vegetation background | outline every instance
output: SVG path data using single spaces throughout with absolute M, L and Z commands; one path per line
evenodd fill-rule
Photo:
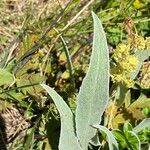
M 149 55 L 147 51 L 141 54 L 143 62 L 135 78 L 129 78 L 128 73 L 120 62 L 125 62 L 122 59 L 117 62 L 115 51 L 119 49 L 123 51 L 123 46 L 130 44 L 130 48 L 145 49 L 149 50 L 150 46 L 150 0 L 144 0 L 71 0 L 1 0 L 0 3 L 0 107 L 1 113 L 0 120 L 0 149 L 25 150 L 30 149 L 57 150 L 60 130 L 60 121 L 59 114 L 53 102 L 39 84 L 43 82 L 52 87 L 59 93 L 74 112 L 76 107 L 76 101 L 75 99 L 87 70 L 90 58 L 91 52 L 93 32 L 93 23 L 91 15 L 91 11 L 95 12 L 101 20 L 106 34 L 110 52 L 111 75 L 110 92 L 110 101 L 103 117 L 102 124 L 111 130 L 118 129 L 116 135 L 119 145 L 119 149 L 137 149 L 137 142 L 132 136 L 126 137 L 125 131 L 135 126 L 144 119 L 150 117 L 150 66 Z M 138 134 L 141 141 L 143 149 L 148 149 L 150 144 L 150 130 L 146 129 Z M 105 133 L 101 133 L 100 138 L 102 144 L 101 149 L 109 149 Z M 120 71 L 120 65 L 123 69 L 122 73 L 114 71 L 114 68 Z M 131 56 L 136 55 L 134 50 L 130 54 Z M 90 149 L 98 149 L 99 147 L 93 147 Z M 120 79 L 117 75 L 125 77 Z M 127 61 L 128 65 L 134 65 Z

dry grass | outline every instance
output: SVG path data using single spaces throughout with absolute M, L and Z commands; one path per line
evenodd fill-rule
M 38 20 L 50 15 L 52 13 L 57 12 L 58 6 L 59 8 L 62 7 L 62 8 L 70 1 L 68 0 L 1 0 L 0 3 L 0 44 L 1 45 L 0 49 L 2 49 L 2 45 L 5 46 L 12 40 L 15 34 L 19 32 L 19 31 L 22 27 L 23 23 L 25 19 L 28 14 L 32 14 L 32 18 L 34 18 L 33 22 L 34 21 L 38 21 Z

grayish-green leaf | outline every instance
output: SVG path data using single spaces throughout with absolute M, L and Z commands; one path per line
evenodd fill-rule
M 76 136 L 75 135 L 74 123 L 73 118 L 74 120 L 73 115 L 70 109 L 59 94 L 57 94 L 57 92 L 48 86 L 44 84 L 41 84 L 42 87 L 46 90 L 53 100 L 59 112 L 61 121 L 61 130 L 59 142 L 59 150 L 82 150 L 78 142 L 78 140 Z
M 109 149 L 110 150 L 114 150 L 114 148 L 117 148 L 118 150 L 118 144 L 114 136 L 106 127 L 99 125 L 93 125 L 94 128 L 99 129 L 99 131 L 102 131 L 106 133 L 108 141 Z
M 95 146 L 100 146 L 101 144 L 98 137 L 98 134 L 97 134 L 91 139 L 90 143 Z
M 140 50 L 142 51 L 138 50 L 134 55 L 138 58 L 139 62 L 136 69 L 134 69 L 136 70 L 131 73 L 131 79 L 134 80 L 138 74 L 141 68 L 141 66 L 142 66 L 144 61 L 149 58 L 150 54 L 150 50 L 142 50 L 144 51 Z
M 150 127 L 150 118 L 146 118 L 148 119 L 145 119 L 138 125 L 134 128 L 133 127 L 133 132 L 137 133 L 148 127 Z
M 92 12 L 94 23 L 94 31 L 93 44 L 93 48 L 89 68 L 85 78 L 84 79 L 80 88 L 79 94 L 78 94 L 77 98 L 76 121 L 76 131 L 81 145 L 84 150 L 87 150 L 89 141 L 94 137 L 96 133 L 95 129 L 90 126 L 94 124 L 99 124 L 101 120 L 101 117 L 105 109 L 108 102 L 109 96 L 109 53 L 106 38 L 101 22 L 97 16 L 93 13 Z

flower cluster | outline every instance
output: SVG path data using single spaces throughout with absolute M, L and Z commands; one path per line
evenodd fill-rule
M 131 53 L 131 45 L 128 43 L 121 43 L 123 44 L 119 44 L 116 48 L 115 52 L 114 52 L 113 56 L 112 56 L 116 63 L 116 66 L 111 69 L 111 75 L 113 82 L 116 82 L 121 83 L 125 85 L 130 88 L 134 86 L 134 81 L 130 79 L 130 73 L 135 70 L 138 64 L 138 59 L 132 54 Z
M 128 73 L 120 69 L 116 66 L 115 68 L 111 69 L 111 77 L 113 82 L 115 82 L 120 83 L 126 86 L 126 87 L 130 87 L 129 88 L 134 86 L 134 81 L 130 79 L 130 77 Z
M 144 37 L 136 35 L 134 38 L 135 49 L 136 48 L 139 50 L 145 50 L 146 48 L 146 39 L 145 41 Z
M 132 48 L 136 49 L 137 50 L 146 50 L 150 49 L 150 37 L 146 37 L 146 39 L 144 39 L 144 37 L 136 35 L 135 34 L 134 39 L 129 38 L 128 40 L 128 44 L 129 42 L 131 46 L 132 44 Z
M 128 38 L 126 43 L 122 43 L 117 46 L 112 57 L 115 62 L 114 68 L 113 66 L 111 69 L 111 77 L 113 82 L 115 82 L 120 83 L 125 85 L 129 88 L 133 87 L 135 82 L 130 77 L 132 72 L 136 70 L 138 63 L 139 65 L 139 61 L 138 58 L 133 54 L 137 51 L 150 50 L 150 37 L 146 37 L 146 39 L 144 39 L 144 37 L 136 35 L 133 36 L 135 37 L 130 37 Z M 144 66 L 141 71 L 139 79 L 140 80 L 139 83 L 141 87 L 146 88 L 150 88 L 150 67 L 148 67 L 147 67 L 149 71 L 144 71 L 146 67 Z M 148 65 L 150 66 L 150 64 Z

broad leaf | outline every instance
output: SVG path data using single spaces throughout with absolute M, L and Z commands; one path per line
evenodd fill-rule
M 99 125 L 93 125 L 93 127 L 99 129 L 99 131 L 102 131 L 106 133 L 108 141 L 109 149 L 110 150 L 114 150 L 116 147 L 118 150 L 118 144 L 114 136 L 106 127 Z
M 5 69 L 1 69 L 0 67 L 0 86 L 4 85 L 8 85 L 12 83 L 13 81 L 13 75 Z
M 76 131 L 81 145 L 84 150 L 88 149 L 88 144 L 90 140 L 90 139 L 94 137 L 96 133 L 96 129 L 92 128 L 91 125 L 98 124 L 101 122 L 101 117 L 105 109 L 108 102 L 109 96 L 109 53 L 105 35 L 101 22 L 97 16 L 93 13 L 92 12 L 94 23 L 94 31 L 93 44 L 93 48 L 92 52 L 91 59 L 88 71 L 83 81 L 78 95 L 77 98 L 76 121 Z
M 44 84 L 41 84 L 42 87 L 46 90 L 53 100 L 59 112 L 61 121 L 61 130 L 59 142 L 59 150 L 70 150 L 71 147 L 71 150 L 81 150 L 81 146 L 80 148 L 76 135 L 75 137 L 74 120 L 73 115 L 70 109 L 64 101 L 61 96 L 57 94 L 57 92 L 48 86 Z
M 150 127 L 150 118 L 146 118 L 148 119 L 145 119 L 138 125 L 134 128 L 133 127 L 133 132 L 137 133 L 148 127 Z

